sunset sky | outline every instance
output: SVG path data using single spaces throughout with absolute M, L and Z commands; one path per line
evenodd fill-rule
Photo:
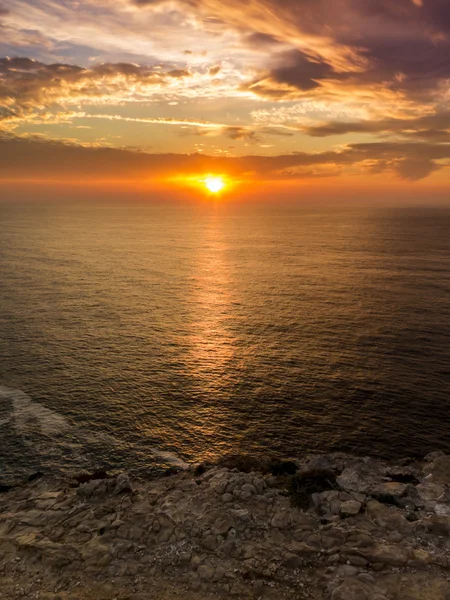
M 132 0 L 0 0 L 0 178 L 4 180 L 178 180 L 200 177 L 202 173 L 219 173 L 237 181 L 275 181 L 282 185 L 350 186 L 390 185 L 392 189 L 446 189 L 450 172 L 450 12 L 447 0 Z

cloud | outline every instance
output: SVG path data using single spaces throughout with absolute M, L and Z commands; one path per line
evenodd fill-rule
M 292 46 L 291 54 L 280 57 L 280 64 L 258 81 L 250 81 L 248 87 L 254 93 L 273 98 L 285 99 L 294 97 L 290 88 L 305 91 L 317 87 L 320 81 L 334 74 L 340 74 L 336 81 L 352 79 L 353 85 L 370 87 L 374 83 L 382 84 L 387 88 L 412 97 L 431 99 L 450 76 L 450 63 L 447 58 L 450 50 L 450 13 L 447 0 L 426 0 L 422 2 L 410 0 L 300 0 L 251 0 L 244 2 L 233 0 L 224 3 L 220 0 L 178 0 L 178 7 L 221 20 L 243 35 L 243 39 L 250 47 L 267 48 L 279 42 Z M 140 7 L 149 4 L 146 0 L 139 0 Z
M 222 128 L 221 133 L 233 140 L 243 140 L 251 142 L 256 142 L 261 140 L 260 136 L 257 131 L 253 129 L 248 127 L 236 126 L 229 126 Z
M 337 135 L 345 135 L 353 133 L 360 134 L 379 134 L 385 136 L 396 136 L 439 142 L 445 142 L 449 141 L 450 133 L 450 111 L 440 111 L 433 114 L 407 119 L 392 118 L 377 120 L 343 121 L 333 121 L 316 125 L 304 126 L 299 128 L 306 134 L 313 137 L 325 137 Z
M 417 159 L 401 159 L 395 163 L 395 170 L 401 178 L 412 181 L 417 181 L 427 177 L 440 168 L 441 167 L 431 160 Z
M 273 35 L 256 31 L 255 32 L 248 34 L 244 39 L 245 44 L 249 47 L 255 49 L 262 50 L 266 51 L 277 45 L 281 45 L 282 43 L 278 38 Z
M 257 94 L 271 98 L 288 97 L 296 96 L 298 92 L 310 92 L 321 85 L 321 80 L 329 78 L 334 74 L 332 67 L 318 57 L 307 56 L 305 53 L 298 50 L 292 50 L 290 51 L 281 53 L 275 58 L 276 66 L 256 79 L 242 86 L 242 89 L 249 90 Z
M 196 154 L 151 154 L 133 150 L 103 147 L 99 145 L 84 146 L 71 142 L 62 142 L 33 137 L 26 138 L 3 133 L 0 137 L 0 178 L 83 179 L 110 180 L 112 172 L 115 179 L 160 179 L 176 176 L 193 176 L 206 172 L 221 172 L 237 178 L 262 180 L 304 178 L 309 173 L 322 174 L 335 174 L 349 168 L 357 168 L 363 173 L 367 164 L 372 172 L 392 171 L 402 178 L 414 181 L 426 177 L 443 166 L 450 158 L 450 145 L 419 143 L 391 143 L 353 144 L 338 150 L 315 153 L 302 152 L 276 156 L 215 157 Z
M 215 66 L 208 69 L 208 74 L 213 77 L 217 75 L 221 70 L 221 66 Z
M 65 106 L 79 104 L 117 105 L 129 101 L 148 101 L 151 97 L 177 91 L 181 96 L 189 89 L 182 81 L 194 78 L 190 69 L 174 69 L 172 65 L 166 65 L 165 71 L 160 65 L 154 67 L 129 63 L 107 63 L 85 68 L 76 65 L 55 63 L 47 64 L 25 57 L 0 58 L 0 110 L 3 110 L 3 118 L 26 116 L 33 112 L 47 109 L 54 104 Z

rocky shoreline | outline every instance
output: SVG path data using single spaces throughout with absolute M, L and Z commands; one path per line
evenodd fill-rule
M 0 486 L 0 599 L 7 600 L 22 598 L 41 600 L 125 600 L 227 598 L 366 600 L 450 600 L 450 457 L 436 451 L 420 461 L 404 460 L 394 463 L 373 458 L 336 454 L 306 457 L 300 460 L 272 461 L 249 457 L 228 457 L 214 465 L 200 465 L 149 481 L 131 481 L 125 473 L 111 478 L 101 472 L 69 479 L 34 476 L 31 481 L 11 487 Z

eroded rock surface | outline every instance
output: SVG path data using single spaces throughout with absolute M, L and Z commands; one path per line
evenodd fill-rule
M 254 470 L 246 473 L 233 467 L 233 462 L 189 470 L 151 481 L 130 481 L 124 473 L 113 478 L 82 479 L 83 483 L 42 477 L 0 494 L 0 598 L 8 600 L 19 598 L 46 600 L 128 599 L 225 597 L 282 599 L 381 600 L 450 600 L 450 498 L 449 457 L 435 452 L 420 463 L 395 465 L 376 460 L 336 454 L 297 461 L 297 473 L 292 460 L 259 472 L 257 461 L 247 462 Z

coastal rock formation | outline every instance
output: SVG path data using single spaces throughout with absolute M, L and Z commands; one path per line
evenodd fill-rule
M 435 452 L 421 462 L 407 461 L 397 464 L 339 454 L 273 463 L 240 457 L 190 469 L 149 481 L 131 481 L 124 473 L 111 478 L 102 472 L 72 480 L 38 477 L 17 486 L 6 485 L 0 496 L 0 599 L 13 600 L 17 598 L 52 600 L 183 598 L 221 597 L 278 599 L 383 600 L 450 600 L 450 457 Z

